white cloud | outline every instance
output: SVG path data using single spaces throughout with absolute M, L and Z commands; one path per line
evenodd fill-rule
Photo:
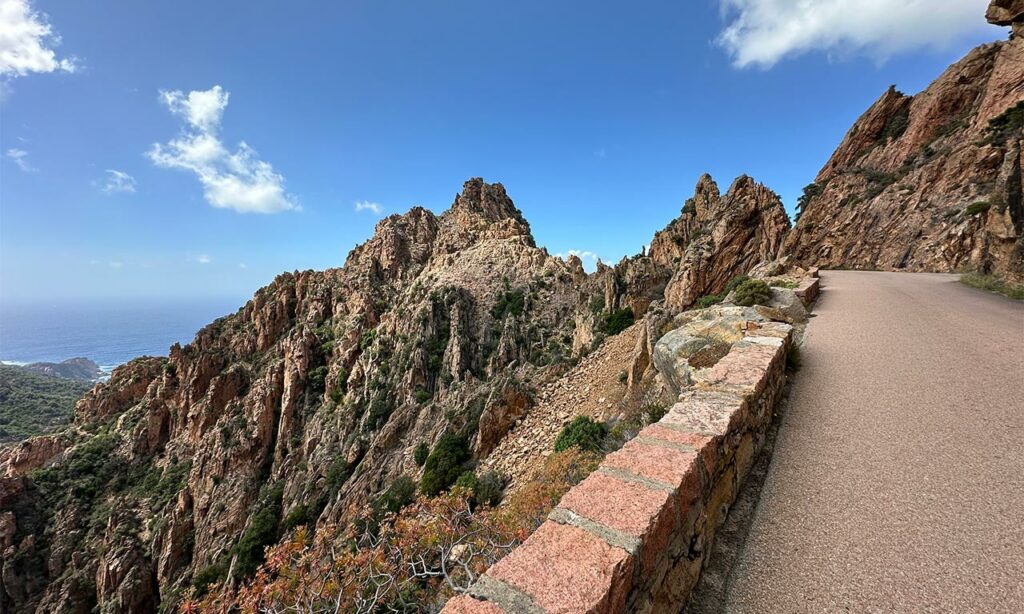
M 190 254 L 187 256 L 187 260 L 201 264 L 208 264 L 213 260 L 208 254 L 202 253 L 200 254 Z
M 247 264 L 245 263 L 239 263 L 238 266 L 241 269 L 247 269 Z
M 194 172 L 203 186 L 205 199 L 214 207 L 231 209 L 243 213 L 272 213 L 301 209 L 294 198 L 285 192 L 283 176 L 276 172 L 270 164 L 259 159 L 255 151 L 243 141 L 234 152 L 229 151 L 221 141 L 218 134 L 222 117 L 230 95 L 218 85 L 206 91 L 193 91 L 186 95 L 179 91 L 161 91 L 160 99 L 172 112 L 185 120 L 186 125 L 182 136 L 163 145 L 155 143 L 146 155 L 157 165 L 166 168 L 178 168 Z
M 100 188 L 105 194 L 124 193 L 134 193 L 136 190 L 136 179 L 127 173 L 113 169 L 106 169 L 107 175 Z
M 26 159 L 28 155 L 28 152 L 24 150 L 15 148 L 7 149 L 6 156 L 9 158 L 16 164 L 21 171 L 28 173 L 38 172 L 38 169 L 31 166 Z
M 7 78 L 21 77 L 30 73 L 73 72 L 79 67 L 77 61 L 74 57 L 58 58 L 52 47 L 60 45 L 60 39 L 49 23 L 46 15 L 32 9 L 29 0 L 0 0 L 0 77 Z
M 586 267 L 589 268 L 596 265 L 601 259 L 596 253 L 586 250 L 581 250 L 571 249 L 564 253 L 561 252 L 554 255 L 557 257 L 566 260 L 571 256 L 575 256 L 581 259 Z
M 108 263 L 110 267 L 115 269 L 119 269 L 124 267 L 124 262 L 120 261 L 112 261 Z
M 813 51 L 821 51 L 840 57 L 861 53 L 882 61 L 897 53 L 918 48 L 944 48 L 965 34 L 985 27 L 984 14 L 989 0 L 807 0 L 719 0 L 727 23 L 717 42 L 729 52 L 736 67 L 758 66 L 767 69 L 782 59 Z
M 376 202 L 364 201 L 355 202 L 355 209 L 357 212 L 366 211 L 370 211 L 377 215 L 382 215 L 384 210 L 382 205 Z

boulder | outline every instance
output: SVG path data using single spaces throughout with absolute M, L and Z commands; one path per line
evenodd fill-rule
M 986 18 L 991 24 L 1002 26 L 1011 26 L 1015 35 L 1020 35 L 1024 26 L 1024 0 L 993 0 L 990 3 L 986 12 Z
M 770 287 L 771 298 L 767 306 L 781 314 L 778 318 L 773 317 L 770 319 L 780 319 L 790 324 L 803 323 L 808 321 L 809 316 L 806 308 L 803 302 L 794 290 L 788 288 Z

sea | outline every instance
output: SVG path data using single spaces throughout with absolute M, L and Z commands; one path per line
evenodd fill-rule
M 33 362 L 60 362 L 69 358 L 83 357 L 94 360 L 107 375 L 117 366 L 139 356 L 166 356 L 171 345 L 191 341 L 198 330 L 219 317 L 236 312 L 244 303 L 244 299 L 158 300 L 119 301 L 14 303 L 0 302 L 0 361 L 10 364 L 25 364 Z

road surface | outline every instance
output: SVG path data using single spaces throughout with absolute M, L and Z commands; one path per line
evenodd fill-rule
M 723 611 L 739 613 L 817 612 L 1024 612 L 1024 304 L 958 284 L 954 275 L 823 271 L 823 291 L 805 339 L 802 369 L 796 377 L 758 503 L 724 591 Z

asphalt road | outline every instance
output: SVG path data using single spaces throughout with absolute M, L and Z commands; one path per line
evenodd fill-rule
M 789 406 L 779 427 L 774 454 L 744 542 L 729 576 L 722 610 L 739 613 L 812 612 L 1024 612 L 1024 304 L 960 285 L 955 275 L 823 271 L 823 293 L 804 341 L 803 366 L 792 387 Z

